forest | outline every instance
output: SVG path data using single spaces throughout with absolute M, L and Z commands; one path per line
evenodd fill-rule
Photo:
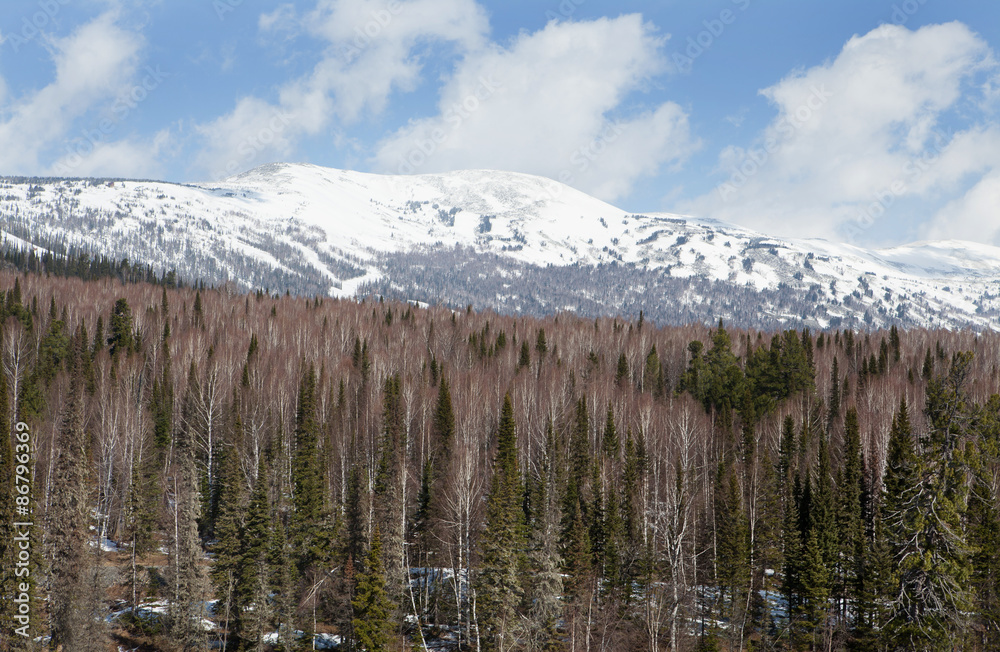
M 470 650 L 481 651 L 758 650 L 1000 650 L 1000 336 L 991 331 L 871 330 L 736 330 L 723 323 L 665 327 L 638 315 L 589 319 L 565 313 L 543 319 L 379 300 L 340 300 L 97 278 L 86 279 L 6 269 L 0 275 L 0 649 L 81 652 L 116 650 Z

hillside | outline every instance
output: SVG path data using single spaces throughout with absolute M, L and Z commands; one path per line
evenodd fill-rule
M 393 649 L 524 649 L 691 650 L 698 644 L 738 649 L 880 648 L 909 635 L 901 615 L 918 603 L 918 623 L 969 650 L 997 650 L 998 514 L 1000 405 L 999 335 L 926 330 L 822 333 L 681 327 L 563 315 L 542 320 L 400 303 L 236 294 L 225 288 L 202 291 L 0 272 L 0 433 L 26 448 L 0 450 L 0 587 L 12 582 L 14 520 L 33 522 L 28 579 L 31 635 L 85 636 L 63 645 L 75 651 L 217 649 L 313 649 L 355 649 L 377 627 Z M 12 603 L 0 594 L 0 618 L 10 623 Z M 901 593 L 921 581 L 919 596 Z M 930 611 L 941 597 L 956 601 Z
M 141 181 L 0 179 L 0 223 L 9 243 L 34 245 L 60 252 L 76 249 L 138 261 L 162 270 L 176 268 L 183 278 L 310 295 L 353 296 L 372 294 L 508 313 L 542 315 L 571 310 L 585 317 L 639 314 L 663 324 L 709 323 L 718 318 L 747 327 L 808 326 L 815 328 L 907 326 L 986 329 L 1000 320 L 1000 248 L 964 242 L 918 243 L 886 250 L 870 250 L 818 240 L 784 240 L 715 221 L 665 214 L 632 215 L 554 181 L 522 174 L 487 171 L 411 176 L 382 176 L 303 165 L 272 164 L 215 184 L 175 184 Z

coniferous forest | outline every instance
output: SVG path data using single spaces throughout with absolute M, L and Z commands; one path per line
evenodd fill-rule
M 104 650 L 533 650 L 994 650 L 1000 648 L 1000 335 L 945 331 L 742 331 L 718 325 L 662 328 L 642 318 L 514 317 L 374 300 L 358 302 L 52 276 L 0 271 L 0 570 L 0 649 Z

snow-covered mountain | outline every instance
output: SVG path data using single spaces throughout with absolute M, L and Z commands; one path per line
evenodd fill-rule
M 736 324 L 772 328 L 782 325 L 822 327 L 899 325 L 988 328 L 1000 323 L 1000 248 L 955 241 L 914 244 L 885 250 L 869 250 L 818 240 L 783 240 L 717 221 L 666 214 L 634 215 L 549 179 L 507 172 L 471 171 L 415 176 L 383 176 L 304 165 L 271 164 L 215 184 L 177 184 L 128 180 L 0 179 L 0 226 L 7 241 L 63 251 L 74 248 L 178 270 L 183 278 L 217 282 L 230 281 L 247 288 L 352 296 L 376 293 L 394 297 L 511 312 L 547 313 L 569 309 L 587 315 L 637 315 L 640 309 L 659 323 L 725 320 Z

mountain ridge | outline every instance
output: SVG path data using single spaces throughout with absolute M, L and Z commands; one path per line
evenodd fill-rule
M 712 219 L 664 213 L 633 214 L 555 181 L 522 173 L 480 170 L 409 176 L 380 175 L 302 164 L 274 163 L 217 182 L 184 184 L 146 181 L 0 178 L 0 225 L 6 242 L 14 238 L 58 251 L 83 250 L 141 261 L 160 269 L 176 268 L 182 277 L 234 283 L 243 288 L 341 296 L 373 294 L 508 312 L 546 313 L 570 310 L 586 315 L 639 313 L 667 324 L 679 319 L 709 322 L 720 317 L 745 326 L 876 327 L 891 325 L 981 329 L 994 327 L 1000 315 L 1000 247 L 957 241 L 923 242 L 873 250 L 816 239 L 783 239 Z

